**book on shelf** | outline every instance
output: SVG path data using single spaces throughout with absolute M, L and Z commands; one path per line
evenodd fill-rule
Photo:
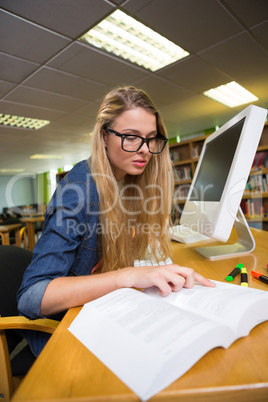
M 250 177 L 246 185 L 245 190 L 245 194 L 265 193 L 267 193 L 268 181 L 268 174 L 260 172 L 259 174 L 255 174 L 251 176 Z
M 177 167 L 176 170 L 176 174 L 175 179 L 178 180 L 191 180 L 192 178 L 192 170 L 190 166 L 185 166 L 187 167 Z
M 170 153 L 170 157 L 172 162 L 175 163 L 179 161 L 180 160 L 180 156 L 179 151 L 170 149 L 169 151 Z
M 195 159 L 199 158 L 200 155 L 202 150 L 203 144 L 204 143 L 200 144 L 199 144 L 193 147 L 192 152 L 192 157 Z
M 247 219 L 257 218 L 261 218 L 265 217 L 265 209 L 261 198 L 259 199 L 252 199 L 242 200 L 241 205 L 242 209 L 244 214 Z
M 134 392 L 141 400 L 145 401 L 168 386 L 184 374 L 203 356 L 212 349 L 218 347 L 228 348 L 236 339 L 249 335 L 252 328 L 264 321 L 268 320 L 268 292 L 215 281 L 217 287 L 213 288 L 196 285 L 191 289 L 183 289 L 166 297 L 161 297 L 156 288 L 151 288 L 144 292 L 133 289 L 119 289 L 85 305 L 69 327 L 69 331 L 81 342 Z
M 260 151 L 256 153 L 254 159 L 252 166 L 252 169 L 253 171 L 263 169 L 267 169 L 268 167 L 268 151 Z
M 182 184 L 180 185 L 175 187 L 174 198 L 174 202 L 176 202 L 176 203 L 181 201 L 185 201 L 189 192 L 190 186 L 190 184 Z

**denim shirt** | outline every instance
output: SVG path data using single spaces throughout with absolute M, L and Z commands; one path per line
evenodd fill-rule
M 41 317 L 40 308 L 43 295 L 50 281 L 58 277 L 89 275 L 99 259 L 97 248 L 98 218 L 98 195 L 95 183 L 89 169 L 89 161 L 84 160 L 76 165 L 62 180 L 58 186 L 47 208 L 42 235 L 35 246 L 31 263 L 26 270 L 18 294 L 18 309 L 21 314 L 32 319 Z

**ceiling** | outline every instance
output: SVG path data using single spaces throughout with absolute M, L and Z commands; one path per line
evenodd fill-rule
M 202 95 L 203 91 L 234 80 L 260 98 L 255 104 L 268 109 L 268 0 L 89 0 L 0 0 L 0 113 L 50 120 L 50 124 L 36 131 L 27 129 L 0 127 L 0 168 L 18 169 L 23 168 L 28 172 L 42 172 L 74 163 L 90 155 L 90 135 L 100 103 L 104 95 L 113 88 L 120 85 L 134 85 L 147 91 L 158 107 L 168 130 L 169 137 L 190 135 L 200 133 L 204 130 L 222 124 L 245 107 L 228 108 Z M 119 8 L 166 37 L 189 52 L 191 56 L 153 73 L 79 41 L 79 37 L 116 9 Z M 61 154 L 65 159 L 54 161 L 30 160 L 29 156 L 36 153 Z

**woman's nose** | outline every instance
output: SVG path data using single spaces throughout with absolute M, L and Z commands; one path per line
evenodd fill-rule
M 137 151 L 145 154 L 147 154 L 149 151 L 149 149 L 147 144 L 145 142 L 140 149 Z

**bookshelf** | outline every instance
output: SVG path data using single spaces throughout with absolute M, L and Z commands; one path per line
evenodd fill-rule
M 257 152 L 255 157 L 242 200 L 241 205 L 244 214 L 250 225 L 261 229 L 268 230 L 268 123 L 264 127 L 264 128 Z
M 196 137 L 188 140 L 182 141 L 179 143 L 171 144 L 169 147 L 171 159 L 173 163 L 175 175 L 175 192 L 174 209 L 172 219 L 175 224 L 179 223 L 179 221 L 192 180 L 202 148 L 204 142 L 208 135 L 203 135 L 205 136 Z
M 261 229 L 268 230 L 268 125 L 266 122 L 260 141 L 252 167 L 245 190 L 241 205 L 244 214 L 250 225 Z M 194 138 L 170 145 L 170 154 L 173 164 L 175 172 L 175 191 L 174 210 L 172 216 L 174 224 L 179 223 L 180 218 L 191 183 L 203 145 L 207 135 Z
M 63 178 L 69 171 L 63 171 L 65 172 L 60 172 L 56 174 L 56 184 L 58 185 L 59 183 Z

